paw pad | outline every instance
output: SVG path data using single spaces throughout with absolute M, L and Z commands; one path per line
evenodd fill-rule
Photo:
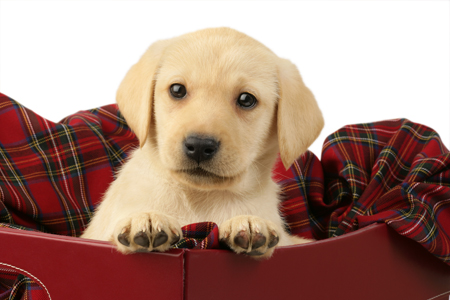
M 116 226 L 115 233 L 112 239 L 113 243 L 117 245 L 118 250 L 123 253 L 138 252 L 158 251 L 162 252 L 167 250 L 181 239 L 182 235 L 181 228 L 177 220 L 172 217 L 156 212 L 146 212 L 144 213 L 138 213 L 127 218 L 120 220 Z
M 246 231 L 241 231 L 235 236 L 234 241 L 234 243 L 238 246 L 244 249 L 248 249 L 249 243 L 249 239 L 248 235 Z
M 275 229 L 275 225 L 270 221 L 254 216 L 237 216 L 221 224 L 219 229 L 221 242 L 225 244 L 237 253 L 241 253 L 255 257 L 269 257 L 272 253 L 274 247 L 279 243 L 279 237 Z
M 134 236 L 133 241 L 138 245 L 142 247 L 147 248 L 149 247 L 150 243 L 149 239 L 147 235 L 144 231 L 140 231 Z

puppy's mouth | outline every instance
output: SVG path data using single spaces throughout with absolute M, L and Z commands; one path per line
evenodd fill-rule
M 235 176 L 225 176 L 216 174 L 203 168 L 198 166 L 190 169 L 185 169 L 173 170 L 173 174 L 179 181 L 183 182 L 189 186 L 194 187 L 205 190 L 216 189 L 220 189 L 227 188 L 234 184 L 234 182 L 240 178 L 240 174 Z
M 210 179 L 217 178 L 225 178 L 227 177 L 217 175 L 200 167 L 195 167 L 197 168 L 189 169 L 184 169 L 179 171 L 190 176 L 195 176 L 203 178 L 212 178 Z

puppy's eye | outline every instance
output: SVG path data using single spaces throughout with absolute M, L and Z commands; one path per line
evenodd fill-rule
M 240 94 L 237 100 L 237 104 L 242 108 L 246 109 L 250 109 L 256 106 L 257 102 L 257 99 L 251 94 L 247 93 L 244 93 Z
M 170 93 L 173 97 L 177 99 L 181 99 L 185 97 L 187 92 L 185 86 L 180 84 L 174 84 L 170 86 Z

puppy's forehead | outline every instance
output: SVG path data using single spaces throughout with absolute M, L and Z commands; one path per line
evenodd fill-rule
M 257 41 L 239 32 L 234 31 L 230 29 L 222 29 L 214 31 L 203 31 L 185 35 L 178 38 L 166 50 L 162 63 L 162 66 L 170 73 L 177 74 L 188 77 L 191 80 L 200 84 L 200 81 L 207 81 L 213 83 L 228 81 L 232 78 L 236 80 L 275 81 L 276 74 L 275 55 L 267 48 Z

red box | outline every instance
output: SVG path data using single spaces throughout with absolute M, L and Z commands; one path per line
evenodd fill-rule
M 259 261 L 224 250 L 199 250 L 177 249 L 164 253 L 140 253 L 125 255 L 118 253 L 109 243 L 63 236 L 0 228 L 0 267 L 20 269 L 22 273 L 38 280 L 48 292 L 52 300 L 91 299 L 196 299 L 347 299 L 450 299 L 450 267 L 430 254 L 417 243 L 399 235 L 384 224 L 376 224 L 343 236 L 303 245 L 277 248 L 271 260 Z

